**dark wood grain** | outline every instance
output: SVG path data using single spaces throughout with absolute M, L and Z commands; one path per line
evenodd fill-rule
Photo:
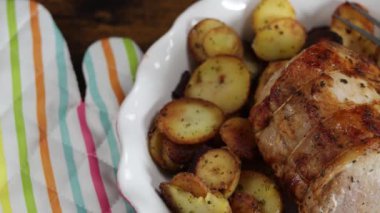
M 162 35 L 167 31 L 175 20 L 177 16 L 197 0 L 98 0 L 37 0 L 51 12 L 57 24 L 61 30 L 68 43 L 72 59 L 77 75 L 79 84 L 81 88 L 81 95 L 84 92 L 85 86 L 81 69 L 81 65 L 84 53 L 90 44 L 101 38 L 114 36 L 127 37 L 132 39 L 145 51 Z

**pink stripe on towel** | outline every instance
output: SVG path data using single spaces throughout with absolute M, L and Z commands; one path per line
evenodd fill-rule
M 85 143 L 91 174 L 92 181 L 102 210 L 102 212 L 111 212 L 109 201 L 106 193 L 104 184 L 100 173 L 100 169 L 96 151 L 96 149 L 92 134 L 87 125 L 85 109 L 85 104 L 81 103 L 77 109 L 78 118 L 80 123 L 82 133 Z

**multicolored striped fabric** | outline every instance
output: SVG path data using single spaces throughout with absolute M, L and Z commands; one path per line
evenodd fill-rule
M 120 146 L 115 130 L 115 122 L 119 106 L 132 87 L 138 63 L 142 55 L 140 50 L 132 40 L 120 38 L 111 38 L 98 41 L 89 48 L 84 58 L 83 67 L 88 89 L 85 100 L 81 100 L 75 75 L 66 43 L 50 14 L 41 5 L 27 1 L 0 0 L 0 198 L 1 212 L 134 212 L 133 208 L 123 199 L 118 190 L 116 180 L 116 173 L 120 155 Z

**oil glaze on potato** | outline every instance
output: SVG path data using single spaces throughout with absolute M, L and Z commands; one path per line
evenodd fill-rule
M 227 114 L 235 112 L 241 108 L 248 98 L 250 87 L 250 72 L 242 60 L 234 57 L 226 56 L 216 56 L 218 57 L 209 58 L 195 70 L 189 82 L 185 91 L 185 96 L 187 97 L 198 98 L 212 102 L 218 106 Z
M 197 144 L 205 142 L 215 136 L 224 119 L 223 111 L 215 105 L 210 102 L 199 99 L 187 98 L 170 101 L 160 112 L 157 119 L 157 128 L 169 139 L 173 142 L 180 144 Z
M 196 164 L 195 170 L 195 174 L 202 179 L 203 182 L 212 190 L 216 190 L 221 192 L 225 197 L 229 197 L 234 191 L 239 181 L 240 173 L 240 162 L 239 158 L 227 149 L 223 148 L 218 149 L 213 149 L 206 152 L 199 158 Z
M 262 28 L 257 32 L 253 42 L 252 46 L 257 56 L 264 60 L 269 61 L 284 59 L 288 59 L 296 55 L 302 48 L 306 40 L 307 35 L 302 25 L 298 21 L 288 18 L 275 20 L 274 21 Z
M 207 213 L 211 212 L 220 213 L 232 213 L 228 200 L 221 196 L 216 195 L 209 192 L 205 197 L 197 197 L 193 195 L 193 194 L 182 189 L 169 183 L 160 183 L 160 189 L 162 193 L 164 199 L 167 204 L 173 212 L 180 213 L 188 213 L 192 212 L 197 213 Z
M 206 196 L 209 191 L 209 190 L 199 177 L 196 176 L 192 173 L 184 172 L 182 172 L 175 175 L 169 183 L 180 188 L 192 194 L 196 197 L 206 197 Z
M 238 192 L 243 192 L 252 195 L 259 203 L 261 209 L 263 213 L 279 213 L 283 211 L 283 206 L 281 196 L 277 186 L 274 181 L 269 178 L 263 174 L 257 172 L 251 171 L 242 171 L 240 177 L 239 183 L 237 189 Z
M 376 52 L 376 45 L 356 31 L 352 30 L 339 20 L 334 17 L 333 16 L 331 24 L 331 30 L 335 32 L 341 36 L 343 41 L 343 45 L 371 59 L 374 59 Z M 374 33 L 374 26 L 372 22 L 362 15 L 356 11 L 347 3 L 343 3 L 335 10 L 334 15 L 337 15 L 348 20 L 355 25 L 367 31 L 372 34 Z M 360 5 L 356 3 L 357 6 L 362 8 L 364 10 L 368 10 Z
M 256 144 L 255 143 L 255 137 L 249 120 L 244 118 L 235 117 L 231 118 L 224 122 L 220 130 L 220 134 L 223 141 L 232 152 L 242 159 L 253 159 L 255 151 Z
M 203 45 L 204 38 L 207 33 L 212 29 L 223 26 L 225 26 L 225 24 L 219 20 L 215 19 L 208 18 L 201 21 L 194 26 L 190 31 L 188 37 L 188 47 L 191 54 L 196 61 L 199 62 L 206 60 L 207 56 L 204 50 Z
M 242 43 L 237 33 L 228 26 L 222 26 L 217 28 L 211 29 L 205 36 L 202 44 L 207 57 L 212 57 L 220 55 L 226 55 L 235 56 L 241 58 L 243 57 L 243 48 Z
M 252 29 L 256 32 L 258 31 L 265 26 L 271 23 L 272 21 L 283 18 L 288 18 L 295 19 L 296 15 L 294 9 L 291 4 L 288 0 L 261 0 L 260 2 L 255 8 L 252 13 L 251 20 L 252 25 Z

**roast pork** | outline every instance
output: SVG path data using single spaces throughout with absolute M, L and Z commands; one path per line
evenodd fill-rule
M 299 205 L 300 212 L 380 212 L 380 70 L 365 58 L 337 44 L 325 41 L 314 45 L 305 50 L 287 63 L 280 69 L 272 74 L 266 84 L 260 89 L 258 102 L 251 108 L 250 119 L 254 128 L 258 147 L 266 162 L 271 165 L 276 175 L 291 192 Z

